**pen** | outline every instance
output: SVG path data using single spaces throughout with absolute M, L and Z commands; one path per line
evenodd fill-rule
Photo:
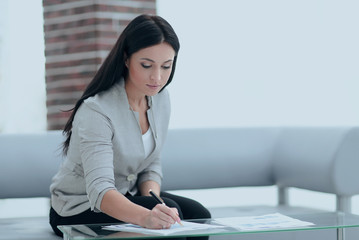
M 151 188 L 149 191 L 149 194 L 160 204 L 162 204 L 166 206 L 166 205 L 152 190 Z M 177 222 L 182 226 L 184 225 L 180 222 Z
M 149 192 L 152 197 L 160 204 L 166 205 L 152 190 L 151 188 L 149 191 Z

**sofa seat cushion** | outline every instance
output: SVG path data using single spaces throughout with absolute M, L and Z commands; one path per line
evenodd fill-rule
M 53 233 L 52 229 L 49 223 L 49 217 L 29 217 L 27 218 L 12 218 L 0 219 L 0 240 L 43 240 L 58 240 L 63 239 Z

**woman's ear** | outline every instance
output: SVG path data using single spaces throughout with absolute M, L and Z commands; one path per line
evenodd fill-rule
M 128 58 L 126 53 L 124 53 L 124 57 L 125 61 L 124 62 L 126 67 L 128 68 L 129 59 Z

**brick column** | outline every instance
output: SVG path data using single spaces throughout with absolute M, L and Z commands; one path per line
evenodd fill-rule
M 46 65 L 47 112 L 48 130 L 64 129 L 63 128 L 69 116 L 69 112 L 62 112 L 72 108 L 86 86 L 92 78 L 117 39 L 119 35 L 126 25 L 136 16 L 143 13 L 156 14 L 156 0 L 47 0 L 43 0 L 44 14 L 45 47 Z

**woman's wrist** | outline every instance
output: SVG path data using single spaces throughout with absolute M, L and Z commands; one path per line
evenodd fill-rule
M 149 221 L 151 213 L 151 210 L 147 209 L 148 208 L 143 208 L 143 209 L 139 215 L 138 213 L 136 217 L 139 219 L 135 219 L 135 220 L 134 224 L 147 228 L 145 227 L 149 227 Z

